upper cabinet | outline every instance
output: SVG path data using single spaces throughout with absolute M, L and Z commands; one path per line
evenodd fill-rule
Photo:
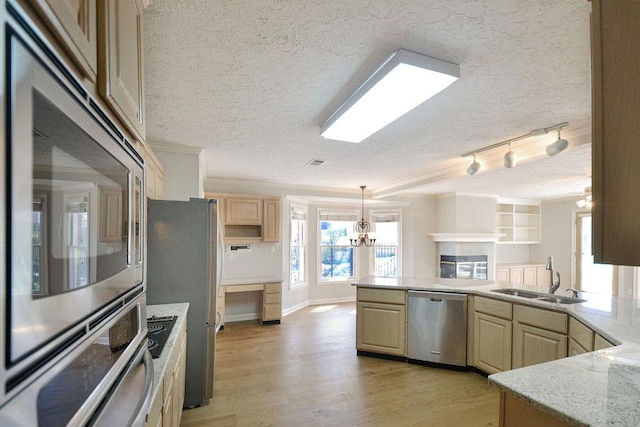
M 138 140 L 144 141 L 146 136 L 144 116 L 143 51 L 143 5 L 137 0 L 103 0 L 98 2 L 98 89 L 100 94 L 106 101 L 111 108 Z
M 540 243 L 541 239 L 541 226 L 540 205 L 532 203 L 519 203 L 509 200 L 505 200 L 499 199 L 497 205 L 496 228 L 497 232 L 503 235 L 499 238 L 499 243 Z
M 640 68 L 640 32 L 637 27 L 640 20 L 640 0 L 593 0 L 591 23 L 593 126 L 592 133 L 593 251 L 595 262 L 639 266 L 640 262 L 640 222 L 637 217 L 640 210 L 640 198 L 635 196 L 640 180 L 640 169 L 637 165 L 640 154 L 640 81 L 638 74 Z
M 98 65 L 97 54 L 97 29 L 96 0 L 76 0 L 72 1 L 54 0 L 33 0 L 31 3 L 35 10 L 45 22 L 52 29 L 55 36 L 67 53 L 84 76 L 93 82 L 96 82 Z
M 218 199 L 223 207 L 221 211 L 224 238 L 226 242 L 237 243 L 247 243 L 256 242 L 275 243 L 279 242 L 280 200 L 276 198 L 268 198 L 257 196 L 208 194 L 207 197 Z

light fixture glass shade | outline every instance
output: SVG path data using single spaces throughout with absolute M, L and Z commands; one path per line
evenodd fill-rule
M 358 143 L 422 103 L 453 83 L 459 76 L 459 65 L 400 49 L 391 56 L 322 126 L 321 134 L 324 138 Z

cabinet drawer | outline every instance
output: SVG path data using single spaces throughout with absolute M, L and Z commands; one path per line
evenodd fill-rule
M 517 305 L 514 307 L 516 319 L 518 323 L 526 324 L 548 330 L 564 334 L 567 334 L 567 315 L 563 313 L 554 312 L 535 308 L 526 306 Z
M 388 290 L 384 289 L 362 288 L 357 288 L 357 297 L 358 301 L 382 302 L 382 303 L 399 304 L 406 305 L 406 291 L 402 290 Z
M 512 304 L 507 302 L 481 297 L 475 297 L 474 308 L 476 312 L 480 312 L 488 314 L 508 320 L 512 320 Z
M 594 334 L 592 330 L 571 316 L 569 319 L 569 334 L 571 338 L 587 351 L 593 351 L 593 344 Z
M 267 304 L 280 304 L 281 302 L 281 294 L 278 293 L 274 294 L 270 294 L 266 293 L 264 296 L 264 303 Z

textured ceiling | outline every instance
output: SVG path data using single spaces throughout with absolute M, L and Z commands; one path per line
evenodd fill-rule
M 581 191 L 590 184 L 590 103 L 589 2 L 585 0 L 498 0 L 378 0 L 326 1 L 317 0 L 187 1 L 154 0 L 145 13 L 145 60 L 147 133 L 150 143 L 205 147 L 208 179 L 243 180 L 346 191 L 366 184 L 373 195 L 406 193 L 433 194 L 454 191 L 498 194 L 507 197 L 557 198 Z M 382 61 L 400 47 L 461 65 L 461 78 L 444 91 L 359 144 L 327 140 L 319 136 L 320 125 L 373 72 Z M 522 164 L 510 170 L 499 165 L 506 146 L 477 156 L 480 162 L 495 165 L 470 178 L 464 172 L 471 160 L 459 154 L 565 121 L 571 123 L 561 133 L 570 143 L 570 149 L 553 158 L 540 155 L 557 134 L 515 142 L 513 149 L 520 152 Z M 319 167 L 305 165 L 313 159 L 327 160 Z

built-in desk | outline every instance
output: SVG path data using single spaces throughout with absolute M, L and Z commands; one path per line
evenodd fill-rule
M 281 320 L 282 306 L 282 282 L 273 282 L 269 283 L 250 284 L 230 285 L 225 285 L 221 286 L 218 296 L 217 305 L 217 310 L 220 315 L 222 328 L 224 327 L 225 317 L 225 308 L 226 294 L 230 293 L 245 292 L 252 292 L 257 291 L 261 292 L 262 304 L 261 320 L 263 324 L 280 324 Z

